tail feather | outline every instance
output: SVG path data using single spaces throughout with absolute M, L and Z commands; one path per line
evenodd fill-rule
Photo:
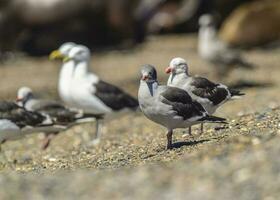
M 241 67 L 245 69 L 247 69 L 251 70 L 256 68 L 257 67 L 253 64 L 246 61 L 242 59 L 240 59 L 236 61 L 236 64 Z
M 139 106 L 139 104 L 138 100 L 133 97 L 129 95 L 127 95 L 126 100 L 127 107 L 132 110 L 136 110 Z
M 240 97 L 245 95 L 246 94 L 241 92 L 241 91 L 233 89 L 229 89 L 229 91 L 233 100 L 235 98 L 240 98 Z
M 199 121 L 203 122 L 214 123 L 222 123 L 227 124 L 226 119 L 224 118 L 214 116 L 210 116 L 208 115 L 204 117 L 199 120 Z

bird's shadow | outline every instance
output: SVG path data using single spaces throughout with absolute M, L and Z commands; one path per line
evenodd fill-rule
M 201 139 L 203 140 L 191 141 L 175 142 L 173 143 L 171 148 L 173 149 L 180 148 L 183 146 L 190 146 L 194 145 L 199 144 L 210 141 L 209 139 Z
M 259 82 L 247 80 L 240 80 L 236 82 L 229 85 L 230 88 L 237 89 L 256 88 L 261 88 L 272 87 L 274 84 L 271 82 Z

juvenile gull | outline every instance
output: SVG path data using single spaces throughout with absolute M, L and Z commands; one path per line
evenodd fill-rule
M 54 123 L 49 116 L 41 114 L 42 113 L 28 111 L 22 107 L 18 106 L 16 103 L 12 102 L 5 101 L 1 101 L 0 104 L 0 143 L 3 143 L 8 140 L 14 140 L 19 139 L 23 137 L 27 134 L 42 132 L 49 133 L 60 130 L 64 130 L 66 128 L 63 126 L 59 126 Z
M 232 67 L 237 66 L 249 69 L 252 69 L 254 66 L 250 63 L 249 63 L 244 59 L 239 51 L 234 50 L 230 48 L 223 42 L 218 38 L 217 30 L 216 30 L 214 18 L 209 14 L 203 14 L 199 19 L 199 23 L 198 46 L 198 52 L 201 57 L 207 61 L 219 67 L 219 75 L 223 75 L 229 71 Z
M 71 90 L 70 90 L 72 101 L 73 99 L 73 105 L 75 108 L 82 109 L 85 113 L 102 115 L 105 114 L 123 110 L 124 109 L 132 109 L 134 110 L 138 108 L 138 102 L 136 99 L 117 87 L 104 81 L 99 78 L 96 74 L 89 72 L 90 52 L 88 48 L 82 45 L 79 45 L 74 47 L 70 50 L 69 54 L 64 60 L 68 63 L 74 66 L 74 73 L 71 84 Z M 97 130 L 97 138 L 99 138 L 100 134 Z M 97 125 L 99 124 L 99 120 L 97 120 Z
M 17 103 L 21 106 L 23 106 L 26 110 L 31 111 L 39 112 L 39 113 L 50 116 L 55 123 L 61 125 L 65 126 L 69 128 L 79 123 L 86 122 L 90 122 L 95 121 L 96 115 L 91 115 L 85 114 L 81 111 L 68 108 L 58 102 L 54 101 L 35 98 L 31 89 L 27 87 L 22 87 L 18 90 L 17 97 Z M 46 149 L 49 145 L 53 137 L 59 133 L 59 132 L 50 133 L 46 134 L 45 135 L 45 140 L 43 145 L 43 149 Z
M 226 102 L 238 98 L 244 94 L 237 90 L 233 90 L 222 84 L 212 82 L 205 78 L 201 77 L 193 77 L 189 75 L 187 62 L 182 58 L 177 57 L 172 59 L 170 63 L 168 68 L 165 69 L 166 73 L 170 74 L 167 84 L 169 86 L 177 87 L 187 91 L 192 98 L 203 106 L 206 111 L 211 115 L 216 111 L 216 109 Z M 201 134 L 203 131 L 203 123 L 201 123 Z M 191 134 L 191 127 L 189 131 Z
M 154 67 L 150 65 L 144 65 L 141 69 L 141 74 L 142 76 L 138 93 L 138 99 L 140 108 L 146 117 L 155 122 L 167 128 L 167 149 L 172 148 L 172 139 L 173 129 L 180 128 L 186 128 L 198 123 L 205 122 L 216 122 L 221 123 L 225 121 L 225 119 L 213 116 L 209 116 L 203 107 L 197 102 L 193 100 L 189 94 L 185 91 L 179 88 L 162 85 L 159 85 L 157 81 L 157 75 L 156 71 Z

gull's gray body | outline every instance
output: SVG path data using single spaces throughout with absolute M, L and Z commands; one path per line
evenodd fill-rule
M 160 95 L 169 88 L 167 87 L 169 86 L 159 86 L 157 82 L 153 83 L 152 88 L 153 94 L 151 94 L 151 90 L 147 83 L 141 80 L 138 95 L 138 99 L 140 108 L 143 112 L 146 117 L 155 122 L 165 127 L 169 130 L 175 129 L 178 128 L 186 128 L 201 122 L 197 121 L 197 120 L 205 116 L 206 116 L 206 111 L 205 113 L 201 113 L 201 116 L 194 116 L 191 118 L 184 120 L 182 116 L 178 116 L 176 112 L 172 108 L 172 106 L 166 104 L 161 101 L 165 98 Z

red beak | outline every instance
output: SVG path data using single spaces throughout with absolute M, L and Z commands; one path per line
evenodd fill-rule
M 141 79 L 142 80 L 147 80 L 148 78 L 148 76 L 147 75 L 143 75 Z
M 16 102 L 19 102 L 23 99 L 18 97 L 17 97 L 16 100 Z
M 172 72 L 172 68 L 170 67 L 168 67 L 165 69 L 165 73 L 170 74 Z

